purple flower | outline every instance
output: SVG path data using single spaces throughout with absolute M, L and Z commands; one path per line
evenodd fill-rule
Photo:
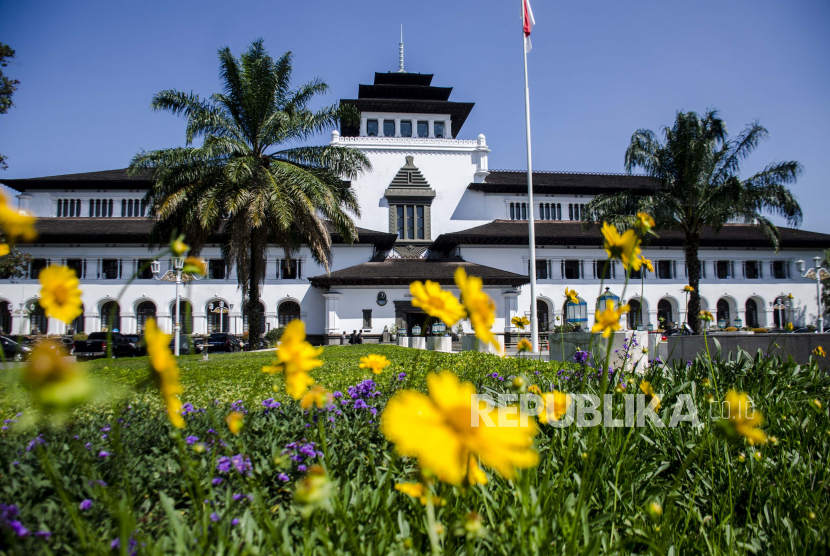
M 84 499 L 79 505 L 80 510 L 82 511 L 86 511 L 92 508 L 93 503 L 91 499 Z
M 401 372 L 397 377 L 398 382 L 399 381 L 404 381 L 407 376 L 405 372 Z
M 266 414 L 269 409 L 276 409 L 280 407 L 282 407 L 281 406 L 280 402 L 275 401 L 274 398 L 268 398 L 262 402 L 262 406 L 266 409 Z
M 190 403 L 186 403 L 184 404 L 183 404 L 180 410 L 181 415 L 185 416 L 191 413 L 196 411 L 192 404 Z
M 5 426 L 0 427 L 0 431 L 6 431 L 10 428 L 9 427 L 4 425 Z
M 110 453 L 105 451 L 100 451 L 98 455 L 98 457 L 103 458 L 109 457 Z
M 248 412 L 245 408 L 243 404 L 243 400 L 237 400 L 231 403 L 231 411 L 247 414 Z
M 238 501 L 242 499 L 243 497 L 243 495 L 239 493 L 236 493 L 232 495 L 232 499 L 235 501 Z
M 197 436 L 194 436 L 190 435 L 192 436 L 188 436 L 185 438 L 187 445 L 192 445 L 200 440 Z
M 308 468 L 304 465 L 300 464 L 297 469 L 301 472 L 305 472 L 307 469 Z
M 27 446 L 26 451 L 29 452 L 33 450 L 37 445 L 45 445 L 46 443 L 43 439 L 41 435 L 39 435 L 33 439 Z
M 211 521 L 213 522 L 217 522 L 221 519 L 220 518 L 218 514 L 214 512 L 215 513 L 211 513 L 210 518 Z
M 574 361 L 578 363 L 583 364 L 587 362 L 589 355 L 589 353 L 585 351 L 578 350 L 574 353 L 573 357 Z
M 128 549 L 130 552 L 131 556 L 136 553 L 137 541 L 131 538 L 128 541 Z M 120 550 L 120 538 L 117 538 L 112 541 L 110 546 L 112 550 Z
M 370 407 L 370 411 L 372 415 L 372 416 L 376 416 L 378 412 L 378 410 L 376 408 L 372 407 L 371 409 Z
M 239 519 L 235 518 L 231 521 L 231 525 L 233 526 L 237 526 L 239 523 L 240 522 Z
M 288 475 L 284 473 L 280 473 L 278 476 L 278 479 L 284 482 L 288 482 L 290 479 Z
M 35 536 L 38 537 L 47 539 L 51 537 L 52 533 L 48 531 L 39 531 L 35 533 Z
M 112 429 L 108 426 L 106 426 L 102 428 L 99 430 L 102 432 L 108 432 Z
M 222 456 L 217 460 L 217 464 L 216 468 L 219 472 L 224 474 L 229 472 L 231 468 L 231 462 L 230 458 L 226 456 Z
M 356 409 L 364 409 L 368 407 L 364 400 L 358 398 L 355 402 L 353 407 Z
M 223 478 L 219 477 L 213 478 L 211 482 L 213 486 L 217 486 L 223 482 Z
M 10 505 L 0 504 L 0 527 L 6 527 L 10 529 L 19 537 L 26 537 L 30 532 L 24 527 L 20 521 L 14 519 L 20 511 L 16 505 Z
M 97 485 L 102 487 L 106 487 L 107 485 L 106 481 L 100 480 L 91 480 L 87 482 L 89 486 Z

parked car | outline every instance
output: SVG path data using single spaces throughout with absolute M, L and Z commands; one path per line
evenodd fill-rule
M 245 351 L 263 350 L 269 347 L 268 343 L 263 337 L 258 340 L 250 340 L 246 343 L 242 344 Z
M 112 357 L 134 357 L 138 355 L 138 348 L 125 336 L 119 333 L 96 332 L 89 334 L 87 340 L 74 341 L 74 354 L 79 357 L 101 357 L 107 355 L 107 345 L 111 340 L 111 353 Z
M 123 334 L 123 336 L 129 340 L 136 348 L 137 352 L 137 355 L 146 355 L 146 346 L 144 345 L 143 336 L 138 334 Z
M 24 345 L 6 337 L 0 337 L 0 346 L 2 346 L 4 355 L 7 360 L 20 361 L 27 359 L 33 348 Z
M 203 337 L 195 337 L 184 334 L 180 336 L 180 347 L 179 354 L 182 355 L 199 354 L 203 353 L 205 342 Z M 173 338 L 170 342 L 169 347 L 172 353 L 175 349 L 175 339 Z
M 209 351 L 226 351 L 226 352 L 241 351 L 242 347 L 239 339 L 231 334 L 223 333 L 212 333 L 207 340 Z

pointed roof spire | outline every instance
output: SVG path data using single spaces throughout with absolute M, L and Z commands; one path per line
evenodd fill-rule
M 398 73 L 406 73 L 404 69 L 404 45 L 403 38 L 402 23 L 401 25 L 401 39 L 399 45 L 399 68 Z

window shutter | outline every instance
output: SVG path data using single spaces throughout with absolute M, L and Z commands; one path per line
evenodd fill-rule
M 597 266 L 598 262 L 597 260 L 593 260 L 592 262 L 593 274 L 593 278 L 596 279 L 598 275 Z
M 672 260 L 672 277 L 673 279 L 677 277 L 676 261 L 674 260 Z
M 742 264 L 742 277 L 745 278 L 746 278 L 746 261 L 742 261 L 741 266 Z
M 763 279 L 763 268 L 762 261 L 759 261 L 755 264 L 757 264 L 758 272 L 758 277 L 759 279 Z

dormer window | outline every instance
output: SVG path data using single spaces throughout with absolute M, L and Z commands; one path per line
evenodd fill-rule
M 367 136 L 378 136 L 378 120 L 367 120 Z
M 443 138 L 445 135 L 444 127 L 444 123 L 442 122 L 436 122 L 438 121 L 434 122 L 434 136 L 437 138 Z
M 428 137 L 429 133 L 429 125 L 428 121 L 417 121 L 417 136 L 424 138 Z
M 384 136 L 389 137 L 395 137 L 395 122 L 393 121 L 384 120 L 383 125 L 383 132 Z
M 400 133 L 402 137 L 412 137 L 412 121 L 401 121 L 400 126 Z

